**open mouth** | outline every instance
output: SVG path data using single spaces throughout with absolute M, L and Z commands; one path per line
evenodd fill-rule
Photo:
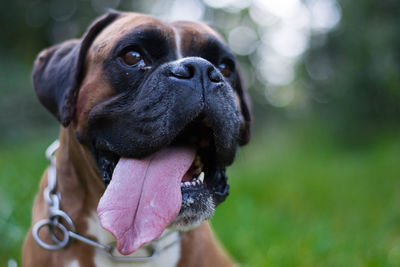
M 187 198 L 191 190 L 196 190 L 205 189 L 214 192 L 216 205 L 225 200 L 229 189 L 226 183 L 225 166 L 218 166 L 216 159 L 216 150 L 213 136 L 213 132 L 207 118 L 203 115 L 201 115 L 188 125 L 174 140 L 170 145 L 171 147 L 184 146 L 190 147 L 196 150 L 196 155 L 191 166 L 182 179 L 181 183 L 181 187 L 184 203 Z M 120 156 L 109 151 L 102 150 L 98 152 L 96 156 L 98 165 L 101 171 L 103 181 L 106 186 L 110 183 L 114 169 L 120 158 Z
M 216 159 L 216 150 L 213 136 L 213 132 L 207 118 L 203 115 L 201 115 L 188 125 L 174 140 L 170 145 L 172 147 L 184 146 L 192 148 L 196 150 L 196 155 L 189 169 L 182 178 L 181 183 L 181 187 L 183 198 L 183 203 L 188 198 L 191 190 L 197 191 L 202 189 L 214 192 L 216 205 L 224 201 L 228 193 L 228 186 L 226 183 L 225 166 L 218 166 Z M 98 166 L 101 171 L 102 179 L 106 187 L 110 183 L 114 169 L 121 157 L 117 154 L 110 151 L 102 150 L 96 152 L 96 157 Z
M 221 166 L 218 162 L 213 131 L 205 116 L 201 115 L 188 124 L 169 145 L 160 149 L 144 158 L 139 159 L 125 158 L 113 152 L 101 150 L 97 152 L 96 158 L 104 182 L 107 188 L 99 204 L 98 213 L 102 226 L 109 231 L 116 237 L 119 249 L 122 254 L 128 254 L 135 250 L 142 245 L 158 237 L 167 226 L 183 230 L 194 227 L 213 215 L 216 206 L 227 197 L 229 190 L 225 173 L 225 166 Z

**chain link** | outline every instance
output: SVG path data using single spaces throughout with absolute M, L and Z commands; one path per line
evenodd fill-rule
M 34 240 L 43 248 L 49 250 L 58 250 L 64 248 L 70 243 L 71 239 L 74 239 L 99 249 L 109 257 L 112 261 L 129 262 L 145 262 L 152 261 L 161 252 L 180 242 L 180 235 L 170 243 L 161 248 L 158 248 L 157 244 L 172 234 L 178 234 L 174 231 L 169 232 L 144 247 L 148 252 L 148 256 L 139 257 L 135 256 L 121 256 L 117 254 L 117 250 L 115 244 L 104 245 L 76 233 L 75 226 L 69 215 L 60 208 L 61 196 L 56 187 L 57 183 L 56 160 L 55 153 L 59 146 L 59 141 L 55 140 L 46 150 L 45 154 L 50 163 L 48 170 L 48 184 L 43 193 L 43 197 L 49 206 L 49 218 L 40 220 L 34 224 L 32 231 Z M 44 241 L 39 235 L 40 230 L 45 227 L 48 228 L 50 237 L 53 242 L 52 244 Z M 62 240 L 55 233 L 62 233 Z

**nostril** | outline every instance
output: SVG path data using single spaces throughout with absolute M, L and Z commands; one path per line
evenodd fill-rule
M 194 77 L 195 73 L 195 67 L 193 65 L 189 64 L 186 65 L 187 72 L 188 72 L 190 77 L 188 78 L 190 78 Z
M 171 70 L 171 75 L 177 78 L 184 79 L 189 79 L 193 77 L 195 72 L 195 71 L 194 67 L 190 64 L 180 64 L 176 66 Z
M 222 81 L 222 77 L 221 76 L 218 72 L 214 67 L 210 67 L 207 72 L 207 74 L 209 78 L 212 82 L 220 82 Z

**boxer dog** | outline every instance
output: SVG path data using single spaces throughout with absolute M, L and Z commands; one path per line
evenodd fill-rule
M 44 50 L 38 55 L 33 68 L 33 85 L 39 100 L 62 124 L 56 156 L 57 193 L 60 199 L 60 209 L 70 217 L 75 226 L 75 233 L 102 244 L 115 243 L 118 259 L 111 258 L 97 248 L 72 238 L 66 247 L 53 251 L 41 248 L 32 236 L 32 227 L 26 238 L 23 250 L 23 266 L 142 266 L 230 266 L 235 265 L 215 239 L 206 220 L 212 216 L 215 209 L 229 194 L 225 168 L 233 162 L 238 147 L 249 142 L 251 119 L 247 93 L 242 86 L 234 57 L 221 37 L 209 26 L 200 22 L 179 21 L 167 23 L 147 15 L 113 11 L 97 19 L 88 29 L 81 39 L 67 41 Z M 141 255 L 141 249 L 163 237 L 168 232 L 176 233 L 177 241 L 163 247 L 151 260 L 140 262 L 123 261 L 134 255 Z M 48 204 L 42 196 L 48 184 L 49 170 L 44 175 L 33 208 L 32 224 L 49 217 Z M 40 234 L 44 241 L 51 243 L 48 229 L 43 228 Z

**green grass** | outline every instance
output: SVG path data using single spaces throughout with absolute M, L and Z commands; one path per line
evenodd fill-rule
M 47 162 L 44 156 L 44 151 L 51 141 L 51 136 L 46 139 L 42 138 L 21 142 L 20 144 L 6 145 L 2 144 L 0 151 L 0 241 L 0 266 L 6 266 L 8 259 L 13 258 L 19 261 L 21 248 L 24 236 L 30 224 L 31 212 L 33 200 L 34 196 L 38 190 L 39 182 L 42 174 L 47 164 Z
M 255 137 L 250 145 L 240 150 L 235 165 L 228 170 L 231 187 L 231 194 L 219 208 L 212 222 L 214 228 L 227 249 L 243 266 L 400 266 L 400 138 L 389 134 L 361 147 L 355 148 L 347 148 L 334 142 L 330 135 L 315 128 L 286 128 L 265 132 Z M 52 141 L 50 137 L 34 139 L 20 144 L 2 146 L 0 153 L 0 266 L 4 266 L 9 258 L 19 259 L 24 234 L 30 223 L 30 212 L 34 194 L 37 190 L 40 177 L 47 163 L 43 155 L 45 147 Z
M 239 262 L 246 266 L 400 266 L 400 138 L 385 136 L 365 146 L 351 149 L 335 144 L 328 134 L 310 130 L 292 132 L 288 131 L 271 131 L 263 137 L 259 136 L 255 142 L 238 154 L 238 161 L 230 170 L 231 196 L 222 204 L 212 222 L 222 241 Z

